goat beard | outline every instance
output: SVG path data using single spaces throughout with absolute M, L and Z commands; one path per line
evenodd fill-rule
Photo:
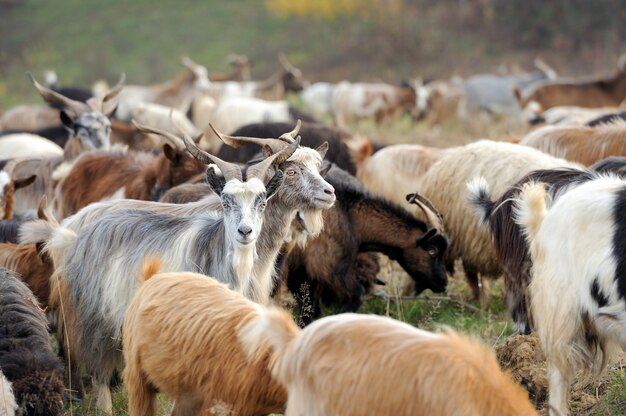
M 257 258 L 256 248 L 256 244 L 243 245 L 235 244 L 232 254 L 232 267 L 237 280 L 239 283 L 241 293 L 254 296 L 252 293 L 248 293 L 253 287 L 252 280 L 253 278 L 252 273 L 255 259 Z
M 324 226 L 323 211 L 318 209 L 311 210 L 305 210 L 297 212 L 297 217 L 299 221 L 299 230 L 296 235 L 296 241 L 298 246 L 304 249 L 309 238 L 316 238 L 323 230 Z

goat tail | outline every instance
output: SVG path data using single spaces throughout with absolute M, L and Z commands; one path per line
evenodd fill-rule
M 528 239 L 534 239 L 538 232 L 546 212 L 546 198 L 547 194 L 545 186 L 543 183 L 531 182 L 523 186 L 519 195 L 515 202 L 514 216 L 515 221 L 524 231 Z
M 494 202 L 489 191 L 489 186 L 486 180 L 482 176 L 478 176 L 467 183 L 467 187 L 469 194 L 468 201 L 470 205 L 479 216 L 480 216 L 482 224 L 487 224 L 494 210 Z
M 274 355 L 286 346 L 297 336 L 300 331 L 290 314 L 283 310 L 271 307 L 264 309 L 257 317 L 247 321 L 240 326 L 237 331 L 239 340 L 249 360 L 253 360 L 266 353 L 268 346 Z
M 24 223 L 20 226 L 18 240 L 20 244 L 41 244 L 44 252 L 48 253 L 53 261 L 56 268 L 60 266 L 62 258 L 62 253 L 66 252 L 74 243 L 78 235 L 73 231 L 60 225 L 56 220 L 40 220 L 29 221 Z
M 151 256 L 145 258 L 142 264 L 141 269 L 141 277 L 142 277 L 141 281 L 144 282 L 151 278 L 161 270 L 162 264 L 160 257 L 156 256 Z

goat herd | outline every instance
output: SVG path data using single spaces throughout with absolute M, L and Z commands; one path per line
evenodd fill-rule
M 58 415 L 67 401 L 83 396 L 83 375 L 91 377 L 99 410 L 113 414 L 111 388 L 122 374 L 131 415 L 155 415 L 157 391 L 174 400 L 173 415 L 211 414 L 220 405 L 234 414 L 341 415 L 537 415 L 526 391 L 503 373 L 491 348 L 450 330 L 434 334 L 386 317 L 356 314 L 364 297 L 380 284 L 378 252 L 398 263 L 412 279 L 412 292 L 443 292 L 458 258 L 475 297 L 483 296 L 482 278 L 504 275 L 506 307 L 520 334 L 537 333 L 548 360 L 549 414 L 567 415 L 569 389 L 579 369 L 598 376 L 626 346 L 626 178 L 626 127 L 620 107 L 626 97 L 626 58 L 612 78 L 563 80 L 539 61 L 540 72 L 512 76 L 480 75 L 464 80 L 418 82 L 400 87 L 379 83 L 305 84 L 300 70 L 280 56 L 281 69 L 264 81 L 250 81 L 247 58 L 234 56 L 232 73 L 209 76 L 205 67 L 183 58 L 184 70 L 172 81 L 150 86 L 124 86 L 125 75 L 113 89 L 100 82 L 91 90 L 60 88 L 52 78 L 45 87 L 29 73 L 31 82 L 49 106 L 23 105 L 8 109 L 0 118 L 0 239 L 0 415 Z M 373 153 L 371 145 L 346 131 L 358 118 L 370 117 L 381 123 L 406 110 L 433 125 L 445 114 L 461 116 L 477 111 L 519 117 L 532 113 L 532 121 L 546 123 L 519 140 L 481 141 L 444 149 L 411 144 L 389 145 Z M 287 289 L 294 297 L 301 317 L 298 323 L 274 300 Z M 309 116 L 288 105 L 285 95 L 298 90 Z M 345 313 L 321 318 L 323 304 Z M 48 328 L 57 333 L 59 353 L 53 353 Z M 332 115 L 341 129 L 315 121 Z

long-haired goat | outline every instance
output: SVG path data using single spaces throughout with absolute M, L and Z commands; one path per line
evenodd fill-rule
M 18 408 L 15 398 L 13 394 L 11 383 L 7 380 L 1 370 L 0 372 L 0 416 L 15 416 L 15 412 Z
M 597 375 L 613 360 L 621 349 L 626 347 L 626 245 L 624 239 L 626 224 L 624 209 L 626 205 L 626 180 L 611 176 L 605 176 L 585 183 L 565 193 L 548 208 L 546 204 L 547 193 L 543 184 L 531 183 L 524 187 L 516 203 L 515 221 L 520 225 L 527 239 L 533 264 L 531 282 L 529 286 L 530 306 L 535 326 L 547 359 L 551 414 L 567 415 L 569 388 L 577 370 L 582 367 L 588 377 Z
M 324 229 L 318 237 L 308 239 L 305 246 L 297 245 L 288 257 L 287 285 L 302 307 L 304 324 L 310 322 L 310 318 L 317 319 L 321 314 L 320 301 L 340 307 L 341 312 L 356 311 L 360 306 L 362 296 L 373 282 L 363 282 L 356 266 L 359 252 L 381 252 L 399 263 L 414 281 L 414 292 L 419 293 L 428 288 L 440 293 L 446 289 L 447 279 L 443 258 L 448 244 L 447 237 L 436 230 L 434 226 L 417 219 L 404 209 L 368 193 L 358 180 L 340 169 L 332 167 L 324 178 L 335 188 L 337 202 L 333 208 L 324 212 Z M 307 307 L 311 307 L 311 311 L 306 313 Z
M 536 130 L 530 133 L 521 140 L 519 144 L 535 148 L 551 155 L 583 164 L 589 166 L 610 156 L 626 156 L 626 122 L 620 120 L 615 122 L 594 127 L 578 126 L 547 126 Z
M 123 325 L 123 349 L 125 362 L 124 379 L 129 392 L 129 415 L 134 416 L 152 416 L 156 414 L 155 404 L 156 392 L 161 392 L 176 400 L 173 415 L 209 415 L 211 407 L 221 402 L 237 415 L 260 415 L 284 411 L 287 400 L 287 391 L 271 377 L 269 369 L 269 347 L 255 360 L 249 360 L 237 337 L 237 329 L 246 323 L 268 314 L 290 328 L 289 334 L 296 334 L 298 330 L 289 313 L 272 308 L 268 310 L 211 278 L 193 273 L 156 273 L 159 264 L 153 261 L 145 264 L 143 274 L 146 281 L 139 286 L 128 308 Z M 171 357 L 177 357 L 173 363 Z
M 0 324 L 0 367 L 4 375 L 12 384 L 13 391 L 19 407 L 18 414 L 31 415 L 61 415 L 63 408 L 63 367 L 57 356 L 51 350 L 46 318 L 33 294 L 14 273 L 4 268 L 0 268 Z
M 482 178 L 478 178 L 469 183 L 470 202 L 476 209 L 483 223 L 485 223 L 490 231 L 494 249 L 503 268 L 505 288 L 505 303 L 519 333 L 530 334 L 532 327 L 527 308 L 527 289 L 531 279 L 531 261 L 527 243 L 521 230 L 513 218 L 515 198 L 517 198 L 524 184 L 537 181 L 548 185 L 548 193 L 553 201 L 572 188 L 597 177 L 597 173 L 586 170 L 567 168 L 547 169 L 534 171 L 528 174 L 511 186 L 499 197 L 495 199 L 490 195 L 488 183 Z
M 448 261 L 462 257 L 466 277 L 477 299 L 481 294 L 478 272 L 486 276 L 497 277 L 503 272 L 491 240 L 488 229 L 482 226 L 472 207 L 466 200 L 468 193 L 466 182 L 480 175 L 492 186 L 492 191 L 498 196 L 529 172 L 539 169 L 549 169 L 561 167 L 579 167 L 577 164 L 553 157 L 536 150 L 514 144 L 481 140 L 464 146 L 448 150 L 444 156 L 427 171 L 416 186 L 420 193 L 429 199 L 443 217 L 445 230 L 450 240 L 450 245 L 447 253 Z
M 259 302 L 267 302 L 269 289 L 263 287 L 263 283 L 254 278 L 253 267 L 257 258 L 263 256 L 256 244 L 262 227 L 266 202 L 282 184 L 283 176 L 281 171 L 277 171 L 264 186 L 266 174 L 273 163 L 281 163 L 297 149 L 299 139 L 257 165 L 242 170 L 236 165 L 225 162 L 198 149 L 187 136 L 183 136 L 185 144 L 190 152 L 204 163 L 216 163 L 224 176 L 218 176 L 213 169 L 207 170 L 207 180 L 221 200 L 223 212 L 217 215 L 213 212 L 181 217 L 141 210 L 126 209 L 109 213 L 96 222 L 81 229 L 78 235 L 67 229 L 46 221 L 34 221 L 30 232 L 23 226 L 21 232 L 32 235 L 48 235 L 46 246 L 57 269 L 52 278 L 51 306 L 58 308 L 61 303 L 65 306 L 62 312 L 70 350 L 78 361 L 86 365 L 89 373 L 93 375 L 99 395 L 97 405 L 106 412 L 112 412 L 109 384 L 115 371 L 122 363 L 120 348 L 123 316 L 137 284 L 135 276 L 142 258 L 150 254 L 157 254 L 163 259 L 164 271 L 193 271 L 212 276 Z M 106 245 L 93 244 L 94 241 L 107 241 Z M 66 254 L 62 260 L 59 251 Z
M 276 313 L 261 311 L 259 318 L 244 323 L 238 330 L 240 340 L 250 357 L 265 356 L 268 343 L 273 351 L 270 363 L 271 372 L 275 379 L 288 389 L 286 416 L 306 415 L 385 415 L 440 416 L 457 414 L 470 415 L 509 416 L 538 415 L 528 399 L 528 394 L 500 369 L 494 353 L 481 343 L 467 339 L 452 332 L 434 334 L 386 317 L 344 314 L 322 318 L 306 328 L 299 334 L 293 331 L 292 323 Z

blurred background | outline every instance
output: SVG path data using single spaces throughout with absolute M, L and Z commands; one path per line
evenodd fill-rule
M 113 83 L 124 70 L 129 84 L 143 84 L 171 79 L 180 69 L 180 57 L 186 54 L 212 72 L 229 70 L 226 58 L 229 53 L 247 54 L 252 63 L 252 79 L 261 79 L 278 68 L 277 53 L 284 52 L 293 64 L 301 68 L 306 79 L 312 81 L 383 81 L 394 84 L 408 78 L 440 79 L 458 75 L 465 77 L 478 72 L 529 70 L 535 57 L 539 56 L 558 71 L 559 76 L 612 73 L 617 58 L 626 48 L 626 0 L 524 0 L 271 0 L 205 1 L 183 0 L 86 1 L 0 0 L 0 111 L 19 103 L 41 101 L 23 73 L 28 69 L 40 76 L 45 69 L 54 69 L 62 85 L 89 86 L 101 77 Z

